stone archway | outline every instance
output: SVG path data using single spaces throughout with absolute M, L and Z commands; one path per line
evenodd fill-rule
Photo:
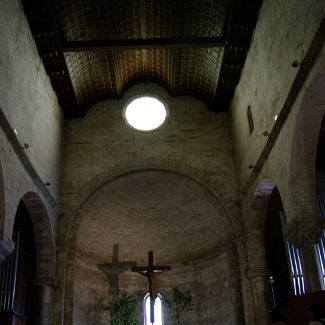
M 325 111 L 325 70 L 322 70 L 313 80 L 305 93 L 296 121 L 293 138 L 291 161 L 290 187 L 292 190 L 292 201 L 290 205 L 292 210 L 290 213 L 294 218 L 295 228 L 306 234 L 308 233 L 311 237 L 320 235 L 321 222 L 317 202 L 315 175 L 315 164 L 319 131 L 320 131 L 322 121 Z
M 4 231 L 5 227 L 5 197 L 4 184 L 1 163 L 0 164 L 0 262 L 4 261 L 7 256 L 11 254 L 14 249 L 14 245 L 13 241 L 9 238 L 5 237 Z
M 28 192 L 21 199 L 24 203 L 30 215 L 34 231 L 36 250 L 36 281 L 41 283 L 43 282 L 55 284 L 55 261 L 56 257 L 55 240 L 53 234 L 49 217 L 45 206 L 38 194 L 34 192 Z
M 46 208 L 38 194 L 31 192 L 27 192 L 20 200 L 16 211 L 13 229 L 13 240 L 15 249 L 13 254 L 1 265 L 1 282 L 2 288 L 6 288 L 6 294 L 2 295 L 1 314 L 2 317 L 9 317 L 7 321 L 25 322 L 29 319 L 33 324 L 40 325 L 50 324 L 51 318 L 51 311 L 53 300 L 53 290 L 55 271 L 55 258 L 56 254 L 55 245 L 49 218 Z
M 268 308 L 266 299 L 267 285 L 267 281 L 269 274 L 268 268 L 267 270 L 265 244 L 266 218 L 268 204 L 272 192 L 275 186 L 274 182 L 270 179 L 265 178 L 260 180 L 252 191 L 246 194 L 246 198 L 243 202 L 243 218 L 245 223 L 245 227 L 247 259 L 247 269 L 246 274 L 249 284 L 247 291 L 253 305 L 249 308 L 253 308 L 250 323 L 261 324 L 268 324 Z
M 108 183 L 122 177 L 136 173 L 144 172 L 150 174 L 154 174 L 158 172 L 164 172 L 188 178 L 189 182 L 205 189 L 206 192 L 210 197 L 214 204 L 217 208 L 223 221 L 227 235 L 231 238 L 237 237 L 236 231 L 239 225 L 235 225 L 233 218 L 226 206 L 221 199 L 215 189 L 216 188 L 215 184 L 210 185 L 210 184 L 201 179 L 200 175 L 196 175 L 193 170 L 189 170 L 189 173 L 181 171 L 181 169 L 176 166 L 164 167 L 151 167 L 142 166 L 138 167 L 131 167 L 121 170 L 116 170 L 100 174 L 90 181 L 80 192 L 77 198 L 73 201 L 71 203 L 69 211 L 71 218 L 65 240 L 67 244 L 74 250 L 74 244 L 76 241 L 76 236 L 81 220 L 78 216 L 79 211 L 87 200 L 99 189 Z
M 89 248 L 92 253 L 97 250 L 100 234 L 93 235 L 93 239 L 86 243 L 80 245 L 80 240 L 82 240 L 89 234 L 93 233 L 92 224 L 98 223 L 102 225 L 96 229 L 106 229 L 106 233 L 108 237 L 114 236 L 114 232 L 109 234 L 109 229 L 121 229 L 121 224 L 117 225 L 113 225 L 108 229 L 104 222 L 104 217 L 98 221 L 98 217 L 104 213 L 101 209 L 89 213 L 89 209 L 97 206 L 98 196 L 104 197 L 108 193 L 107 200 L 114 198 L 114 201 L 118 201 L 115 192 L 120 193 L 122 188 L 129 188 L 129 186 L 119 187 L 112 192 L 108 189 L 116 183 L 122 182 L 134 178 L 144 179 L 145 183 L 149 181 L 152 191 L 156 191 L 154 184 L 159 184 L 167 189 L 165 192 L 174 191 L 175 197 L 177 192 L 186 192 L 191 198 L 184 199 L 188 206 L 192 206 L 192 201 L 195 201 L 195 196 L 191 196 L 190 193 L 199 193 L 201 198 L 204 199 L 205 205 L 209 205 L 211 220 L 211 223 L 215 217 L 215 223 L 219 225 L 219 230 L 213 226 L 208 227 L 208 223 L 203 222 L 197 227 L 207 226 L 205 231 L 198 230 L 192 240 L 188 239 L 188 245 L 192 247 L 191 254 L 197 258 L 197 248 L 194 242 L 197 236 L 202 237 L 204 233 L 208 236 L 207 232 L 216 231 L 221 237 L 224 236 L 223 242 L 226 243 L 235 237 L 235 232 L 229 213 L 217 195 L 212 189 L 197 178 L 189 176 L 179 171 L 161 168 L 146 168 L 142 167 L 121 173 L 109 174 L 104 174 L 100 175 L 93 181 L 80 194 L 79 208 L 72 217 L 69 230 L 66 236 L 66 259 L 64 279 L 66 290 L 62 295 L 67 298 L 64 308 L 66 312 L 64 316 L 67 323 L 71 323 L 71 318 L 73 310 L 73 284 L 72 280 L 75 276 L 75 258 L 79 256 L 82 249 Z M 111 205 L 108 201 L 106 209 L 110 213 L 119 215 L 121 212 L 114 212 L 117 208 Z M 120 258 L 127 259 L 135 254 L 129 254 L 125 247 Z M 92 214 L 91 222 L 86 225 L 81 224 L 84 219 L 89 217 Z M 185 226 L 196 222 L 188 220 L 184 225 L 183 233 L 188 233 Z M 130 195 L 137 195 L 137 191 L 133 185 L 131 186 Z M 179 248 L 186 246 L 185 241 L 180 240 Z M 166 256 L 168 249 L 160 252 L 160 256 Z M 103 248 L 99 250 L 102 257 L 106 254 Z M 171 204 L 172 196 L 165 202 L 167 205 Z M 187 253 L 180 251 L 177 258 Z M 80 234 L 79 228 L 82 226 L 84 235 Z M 143 217 L 138 212 L 134 212 L 139 218 Z M 127 223 L 132 222 L 132 218 L 128 218 Z M 211 240 L 206 239 L 206 247 Z M 107 255 L 106 260 L 111 258 L 113 256 Z M 213 253 L 210 249 L 207 255 Z M 183 189 L 175 190 L 179 186 Z M 106 202 L 106 200 L 101 199 L 101 202 Z M 218 254 L 219 248 L 214 253 Z M 123 212 L 126 217 L 128 213 Z M 139 180 L 137 184 L 142 184 Z M 179 236 L 182 237 L 182 231 Z M 84 258 L 85 253 L 81 255 Z M 146 192 L 148 196 L 150 192 Z M 139 210 L 139 206 L 135 209 Z M 168 227 L 168 223 L 164 227 Z M 113 222 L 112 219 L 109 224 Z
M 46 325 L 50 323 L 52 319 L 54 291 L 54 287 L 56 283 L 56 244 L 47 210 L 42 200 L 38 194 L 34 192 L 27 192 L 22 198 L 21 200 L 25 205 L 29 213 L 32 223 L 35 241 L 36 253 L 36 278 L 34 282 L 35 290 L 35 298 L 36 318 L 35 322 L 39 325 Z

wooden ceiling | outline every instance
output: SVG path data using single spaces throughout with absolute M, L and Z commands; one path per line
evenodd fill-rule
M 138 82 L 153 81 L 162 85 L 173 95 L 191 95 L 204 100 L 212 111 L 226 111 L 240 77 L 256 22 L 261 0 L 120 0 L 26 0 L 22 3 L 39 52 L 66 117 L 78 117 L 83 115 L 92 104 L 101 100 L 120 98 L 128 87 Z

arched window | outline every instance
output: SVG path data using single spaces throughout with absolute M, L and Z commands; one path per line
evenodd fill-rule
M 306 293 L 306 286 L 302 266 L 299 249 L 294 247 L 290 242 L 286 241 L 286 252 L 289 265 L 290 277 L 293 289 L 295 295 L 301 295 Z M 285 215 L 283 211 L 281 211 L 280 214 L 281 223 L 283 231 L 284 232 L 287 225 Z
M 162 303 L 162 298 L 160 294 L 158 294 L 158 296 L 155 301 L 154 311 L 155 319 L 154 325 L 164 325 L 164 321 Z M 144 325 L 151 325 L 150 318 L 150 297 L 149 293 L 145 296 L 143 304 L 144 316 Z

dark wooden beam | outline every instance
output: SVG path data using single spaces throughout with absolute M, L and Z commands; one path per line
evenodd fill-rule
M 224 47 L 226 43 L 225 39 L 221 37 L 200 37 L 196 38 L 164 38 L 142 39 L 127 39 L 105 40 L 77 41 L 68 41 L 63 44 L 63 52 L 75 52 L 99 50 L 114 50 L 118 49 L 123 50 L 146 49 L 157 49 L 180 48 L 207 48 Z

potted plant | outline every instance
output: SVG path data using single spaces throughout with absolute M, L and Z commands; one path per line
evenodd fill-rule
M 138 304 L 137 297 L 133 295 L 128 295 L 128 294 L 117 289 L 114 293 L 113 297 L 109 303 L 107 308 L 110 314 L 111 318 L 111 325 L 137 325 L 138 317 L 137 310 Z
M 171 290 L 171 299 L 164 299 L 164 303 L 167 307 L 172 313 L 177 322 L 178 325 L 180 325 L 184 315 L 184 313 L 193 309 L 192 297 L 192 293 L 188 290 L 184 291 L 181 290 L 177 287 L 173 287 Z

